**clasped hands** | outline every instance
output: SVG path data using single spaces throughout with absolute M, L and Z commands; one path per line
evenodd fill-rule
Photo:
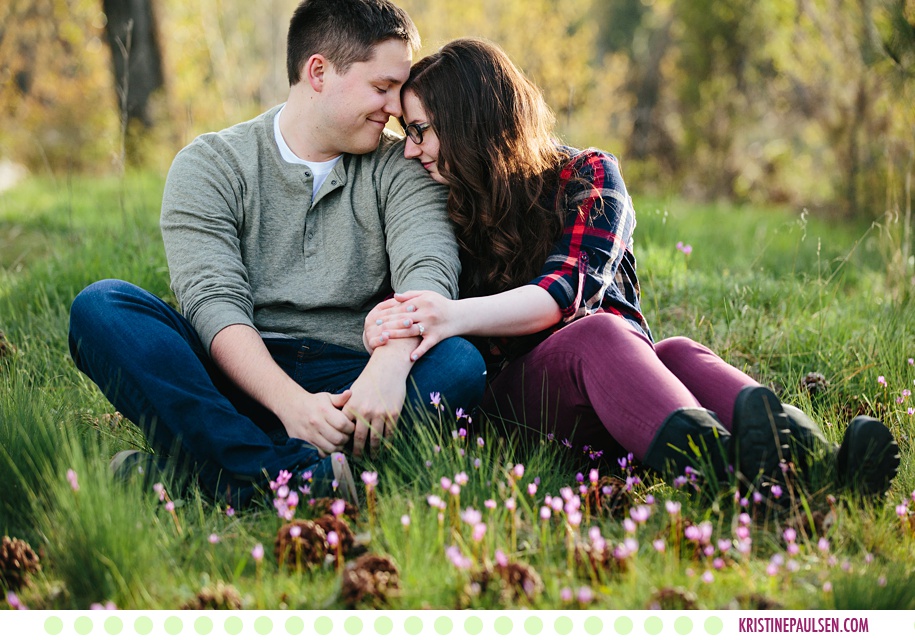
M 434 292 L 428 291 L 410 291 L 395 294 L 393 298 L 381 302 L 367 315 L 364 326 L 363 341 L 369 353 L 374 353 L 375 349 L 390 343 L 395 340 L 406 338 L 420 338 L 421 342 L 410 354 L 410 360 L 415 362 L 437 344 L 447 338 L 459 334 L 455 325 L 454 301 Z

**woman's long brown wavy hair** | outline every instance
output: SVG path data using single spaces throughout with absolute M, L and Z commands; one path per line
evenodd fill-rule
M 414 65 L 402 91 L 413 91 L 422 105 L 439 140 L 438 170 L 450 186 L 448 210 L 455 227 L 462 254 L 461 296 L 494 294 L 527 283 L 539 273 L 553 243 L 562 235 L 563 217 L 551 201 L 543 202 L 555 193 L 562 162 L 565 156 L 553 138 L 554 115 L 545 102 L 539 89 L 517 68 L 499 47 L 483 40 L 468 38 L 453 41 Z

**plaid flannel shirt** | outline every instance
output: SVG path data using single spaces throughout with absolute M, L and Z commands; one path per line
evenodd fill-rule
M 509 360 L 526 352 L 557 330 L 579 318 L 596 313 L 612 313 L 627 320 L 651 340 L 651 332 L 640 310 L 640 289 L 636 272 L 636 259 L 632 252 L 632 237 L 636 222 L 634 207 L 623 181 L 618 160 L 611 154 L 595 149 L 580 150 L 564 147 L 571 157 L 560 172 L 560 184 L 554 199 L 554 206 L 565 212 L 565 226 L 561 237 L 552 248 L 540 274 L 529 283 L 545 288 L 559 304 L 563 317 L 559 324 L 535 335 L 491 340 L 485 352 L 493 375 Z

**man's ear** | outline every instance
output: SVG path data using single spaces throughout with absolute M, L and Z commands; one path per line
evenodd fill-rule
M 320 93 L 323 89 L 327 72 L 329 68 L 329 63 L 325 57 L 319 54 L 313 54 L 306 62 L 304 66 L 302 75 L 304 80 L 308 82 L 314 91 Z

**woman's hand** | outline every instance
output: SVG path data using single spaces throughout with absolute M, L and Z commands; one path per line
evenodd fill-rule
M 391 340 L 410 337 L 421 337 L 421 343 L 411 354 L 411 360 L 416 361 L 430 349 L 443 340 L 460 333 L 457 321 L 457 302 L 431 291 L 408 291 L 378 304 L 366 317 L 363 340 L 369 353 Z

